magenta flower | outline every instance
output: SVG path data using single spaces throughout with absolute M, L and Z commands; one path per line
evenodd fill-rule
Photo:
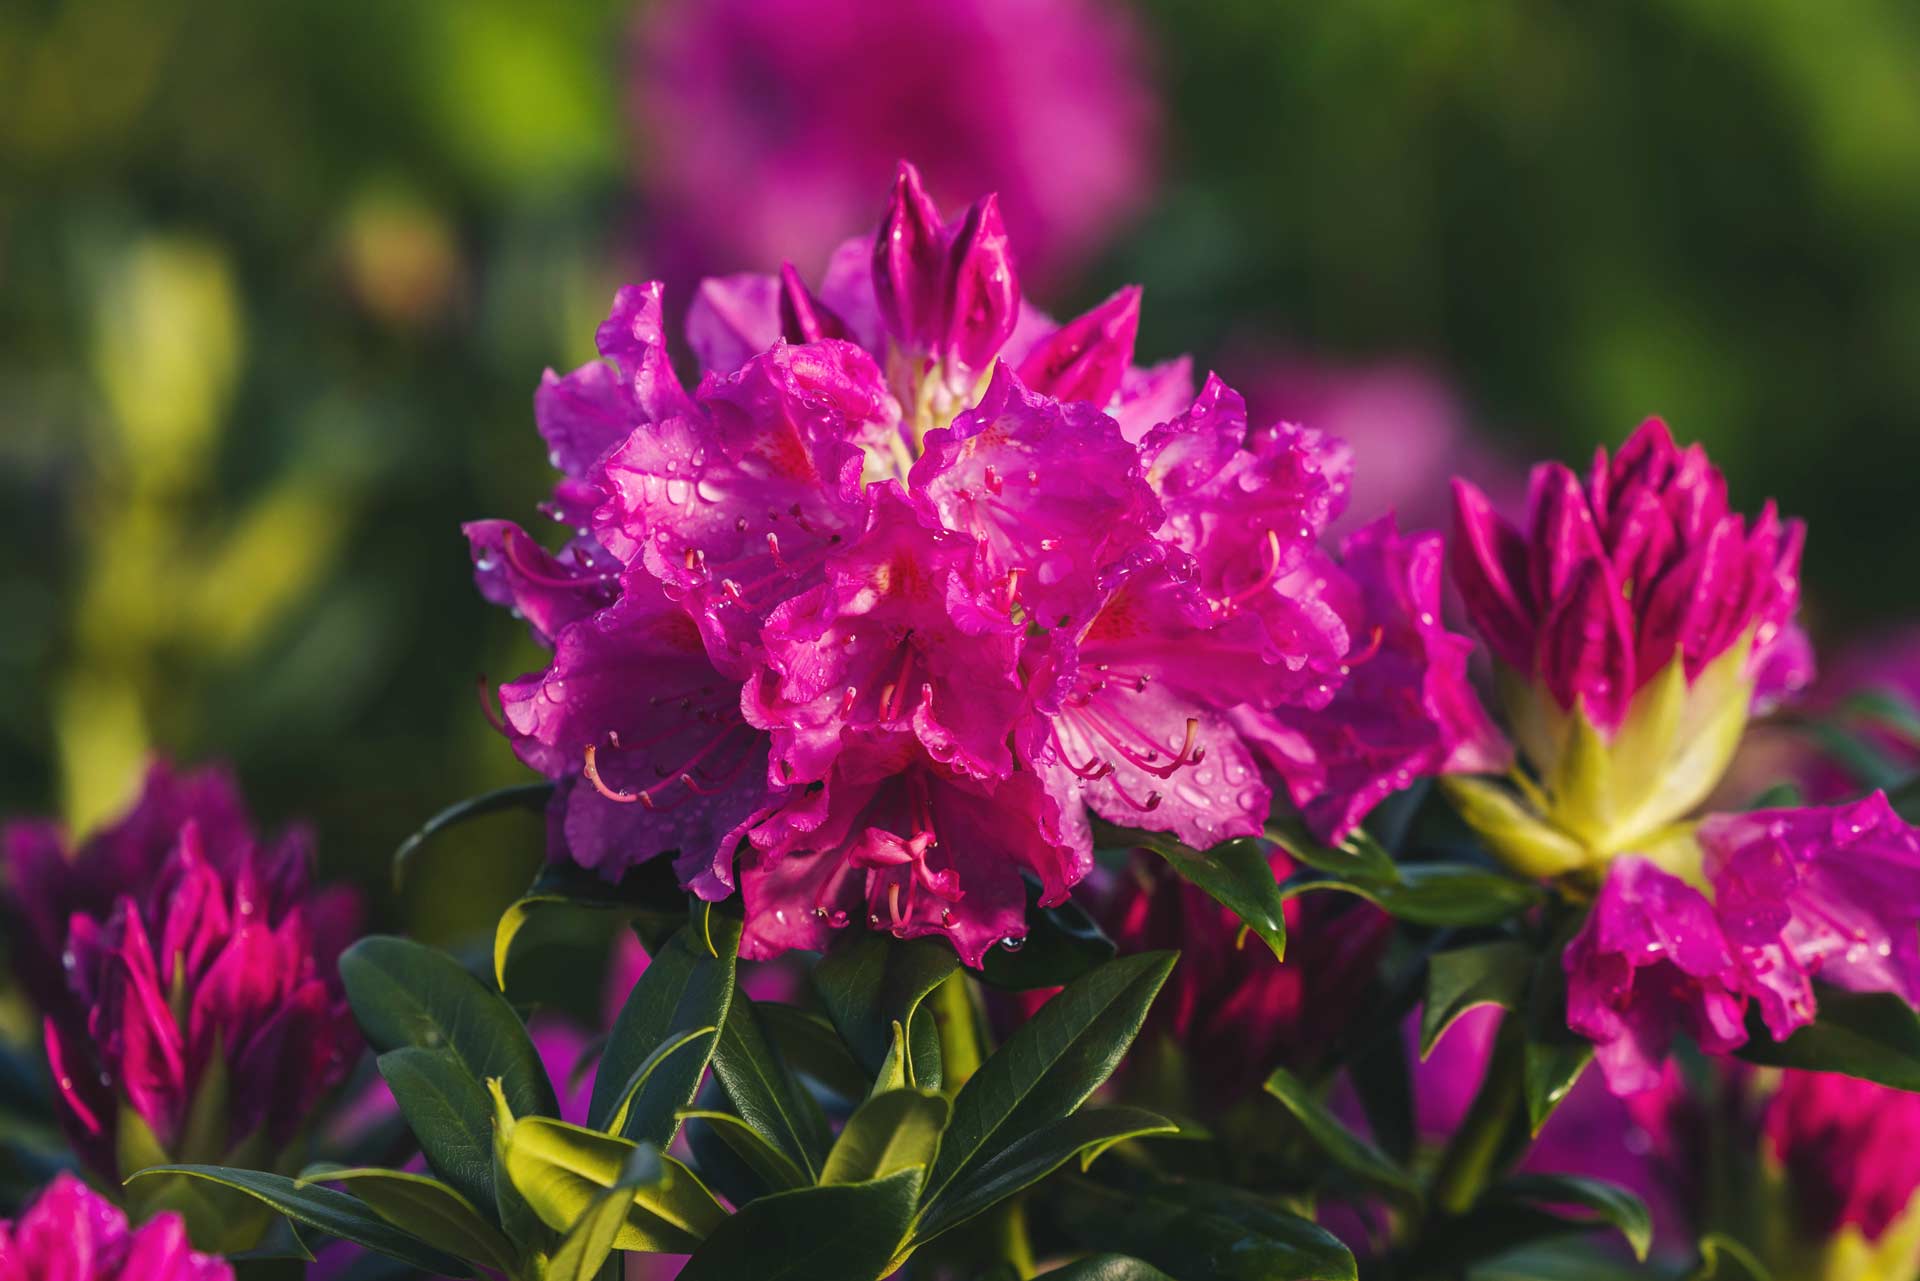
M 0 1221 L 0 1281 L 232 1281 L 233 1271 L 225 1260 L 196 1253 L 191 1248 L 184 1222 L 178 1214 L 164 1213 L 135 1229 L 122 1211 L 70 1175 L 61 1174 L 16 1221 Z
M 1763 1125 L 1769 1154 L 1785 1170 L 1787 1198 L 1800 1236 L 1838 1252 L 1848 1247 L 1832 1240 L 1851 1230 L 1869 1247 L 1892 1252 L 1874 1276 L 1909 1275 L 1920 1261 L 1912 1236 L 1915 1192 L 1920 1190 L 1920 1095 L 1837 1074 L 1787 1071 L 1766 1106 Z M 1855 1256 L 1848 1260 L 1863 1271 L 1848 1273 L 1831 1267 L 1826 1275 L 1863 1275 L 1866 1259 Z
M 901 155 L 921 156 L 936 189 L 947 194 L 998 190 L 1027 272 L 1054 279 L 1097 250 L 1146 202 L 1156 167 L 1160 109 L 1146 75 L 1145 45 L 1125 7 L 1102 0 L 906 0 L 890 5 L 861 0 L 671 0 L 645 6 L 637 25 L 631 81 L 632 114 L 645 146 L 638 168 L 654 248 L 669 270 L 791 261 L 814 265 L 871 212 L 871 197 Z
M 1585 482 L 1559 463 L 1534 469 L 1527 534 L 1505 521 L 1475 486 L 1456 480 L 1456 531 L 1451 566 L 1472 621 L 1498 660 L 1508 724 L 1539 785 L 1514 791 L 1484 779 L 1451 782 L 1455 800 L 1497 853 L 1530 876 L 1577 876 L 1595 885 L 1614 855 L 1642 851 L 1705 800 L 1727 769 L 1753 710 L 1808 681 L 1812 656 L 1794 622 L 1803 527 L 1780 520 L 1770 502 L 1753 522 L 1729 510 L 1724 480 L 1697 445 L 1681 450 L 1659 420 L 1648 420 L 1611 459 L 1601 450 Z
M 150 1133 L 160 1154 L 184 1160 L 220 1160 L 238 1151 L 264 1164 L 291 1140 L 319 1098 L 344 1076 L 359 1041 L 335 976 L 335 959 L 353 931 L 352 900 L 309 890 L 310 842 L 299 832 L 269 846 L 255 841 L 229 780 L 217 772 L 182 778 L 156 765 L 139 804 L 129 816 L 83 845 L 73 861 L 56 868 L 34 860 L 48 848 L 23 836 L 33 828 L 10 831 L 16 906 L 45 891 L 54 904 L 75 903 L 59 952 L 68 990 L 43 1004 L 48 1057 L 59 1092 L 61 1117 L 82 1156 L 105 1174 L 116 1171 L 116 1136 L 125 1136 L 127 1108 Z M 67 888 L 96 875 L 113 896 L 106 904 Z M 30 938 L 44 937 L 51 924 L 43 920 Z
M 1754 1000 L 1772 1037 L 1782 1039 L 1815 1018 L 1814 976 L 1848 990 L 1892 992 L 1913 1003 L 1920 994 L 1920 833 L 1898 818 L 1879 793 L 1847 806 L 1710 816 L 1698 826 L 1699 872 L 1706 892 L 1636 856 L 1615 862 L 1588 921 L 1566 951 L 1569 1025 L 1596 1042 L 1596 1057 L 1615 1091 L 1626 1095 L 1653 1085 L 1675 1033 L 1687 1032 L 1709 1053 L 1726 1053 L 1746 1042 L 1746 1003 Z
M 1256 941 L 1240 943 L 1241 921 L 1229 910 L 1177 876 L 1160 857 L 1137 854 L 1097 912 L 1123 953 L 1160 948 L 1178 949 L 1181 957 L 1149 1013 L 1143 1039 L 1163 1039 L 1179 1048 L 1188 1073 L 1191 1105 L 1210 1110 L 1224 1109 L 1255 1091 L 1276 1066 L 1309 1072 L 1332 1052 L 1355 1014 L 1391 938 L 1392 919 L 1369 904 L 1337 895 L 1314 895 L 1291 899 L 1284 906 L 1290 942 L 1284 963 Z M 1276 878 L 1283 880 L 1293 872 L 1292 860 L 1276 846 L 1268 856 Z M 1149 1071 L 1155 1057 L 1144 1049 L 1128 1059 Z
M 1321 791 L 1365 793 L 1340 803 L 1353 820 L 1394 785 L 1475 758 L 1460 640 L 1395 612 L 1433 591 L 1432 576 L 1377 593 L 1323 556 L 1317 542 L 1346 495 L 1345 451 L 1316 432 L 1288 425 L 1250 431 L 1240 398 L 1214 378 L 1195 399 L 1184 360 L 1142 370 L 1133 364 L 1140 294 L 1128 289 L 1062 325 L 1024 306 L 992 198 L 945 222 L 903 164 L 878 236 L 840 251 L 816 293 L 795 272 L 706 282 L 689 315 L 689 336 L 706 372 L 692 395 L 674 383 L 663 354 L 658 287 L 623 290 L 599 340 L 606 364 L 548 380 L 535 407 L 562 479 L 550 509 L 569 529 L 556 554 L 500 521 L 469 526 L 482 591 L 517 609 L 555 653 L 548 668 L 501 688 L 505 730 L 524 761 L 557 781 L 555 849 L 609 876 L 670 851 L 683 884 L 712 899 L 742 888 L 747 958 L 818 946 L 853 920 L 905 936 L 944 933 L 973 965 L 994 942 L 1023 936 L 1027 879 L 1058 903 L 1092 865 L 1088 811 L 1203 846 L 1263 830 L 1272 796 L 1241 722 L 1286 707 L 1324 708 L 1364 657 L 1362 637 L 1391 630 L 1393 656 L 1338 716 L 1348 729 L 1320 750 Z M 1354 766 L 1344 753 L 1365 739 L 1372 758 Z M 1371 582 L 1373 552 L 1361 548 L 1354 565 Z M 1388 694 L 1403 679 L 1420 687 L 1413 699 Z

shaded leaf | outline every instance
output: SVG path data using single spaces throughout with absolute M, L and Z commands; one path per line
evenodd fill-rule
M 1468 1010 L 1491 1003 L 1511 1012 L 1522 1008 L 1535 960 L 1528 948 L 1518 940 L 1502 940 L 1440 953 L 1430 959 L 1426 997 L 1421 1018 L 1421 1052 L 1423 1059 L 1449 1026 Z
M 1226 842 L 1203 852 L 1191 849 L 1167 834 L 1116 827 L 1095 818 L 1095 839 L 1102 846 L 1142 846 L 1159 855 L 1183 878 L 1232 911 L 1269 946 L 1276 958 L 1284 958 L 1286 935 L 1283 899 L 1266 850 L 1256 840 L 1245 838 Z
M 1305 1085 L 1285 1069 L 1276 1069 L 1264 1084 L 1265 1091 L 1280 1101 L 1303 1127 L 1314 1144 L 1343 1169 L 1369 1187 L 1399 1199 L 1404 1205 L 1417 1201 L 1420 1192 L 1412 1175 L 1373 1145 L 1352 1132 L 1321 1103 Z
M 552 794 L 554 785 L 545 781 L 500 789 L 457 802 L 436 813 L 397 847 L 391 859 L 394 890 L 402 890 L 415 855 L 434 836 L 454 826 L 492 814 L 517 810 L 539 813 L 544 810 Z
M 1576 1206 L 1593 1212 L 1597 1220 L 1618 1229 L 1641 1261 L 1645 1260 L 1651 1244 L 1653 1226 L 1648 1208 L 1640 1198 L 1622 1187 L 1601 1180 L 1562 1175 L 1524 1175 L 1510 1178 L 1496 1188 L 1492 1195 L 1496 1202 L 1508 1201 L 1547 1206 Z
M 1129 1193 L 1080 1180 L 1073 1183 L 1064 1207 L 1069 1228 L 1081 1239 L 1139 1258 L 1184 1281 L 1356 1281 L 1354 1256 L 1335 1236 L 1310 1221 L 1252 1195 L 1218 1184 L 1164 1182 Z
M 1772 1041 L 1756 1010 L 1749 1013 L 1749 1042 L 1737 1052 L 1739 1058 L 1769 1066 L 1841 1073 L 1909 1091 L 1920 1091 L 1920 1016 L 1899 997 L 1890 993 L 1854 993 L 1823 986 L 1819 987 L 1816 1019 L 1781 1042 Z
M 695 1252 L 678 1277 L 682 1281 L 877 1281 L 893 1270 L 894 1253 L 906 1234 L 925 1172 L 915 1167 L 874 1182 L 806 1188 L 762 1198 L 745 1206 Z
M 1116 946 L 1086 911 L 1072 900 L 1050 907 L 1039 904 L 1040 887 L 1029 878 L 1027 884 L 1028 904 L 1026 914 L 1028 932 L 1019 950 L 1011 951 L 1004 947 L 989 948 L 977 977 L 991 986 L 1014 991 L 1061 987 L 1115 956 Z
M 919 1018 L 925 998 L 958 968 L 958 959 L 947 940 L 935 938 L 899 940 L 883 934 L 865 931 L 843 935 L 814 969 L 811 979 L 835 1027 L 862 1067 L 871 1075 L 877 1075 L 891 1045 L 893 1024 L 897 1022 L 914 1034 L 909 1042 L 914 1051 L 913 1078 L 924 1086 L 938 1081 L 937 1046 L 929 1050 L 922 1045 L 926 1037 L 938 1042 L 930 1010 Z
M 516 1253 L 512 1245 L 474 1204 L 449 1185 L 422 1174 L 377 1168 L 318 1165 L 301 1172 L 299 1187 L 318 1182 L 350 1184 L 353 1195 L 370 1206 L 382 1218 L 439 1250 L 498 1271 L 509 1272 L 515 1268 Z
M 431 1169 L 476 1206 L 491 1211 L 496 1202 L 492 1168 L 492 1109 L 484 1087 L 473 1078 L 451 1050 L 405 1046 L 380 1055 L 375 1062 Z
M 1283 815 L 1268 819 L 1265 836 L 1279 845 L 1297 862 L 1332 876 L 1372 883 L 1390 883 L 1399 879 L 1399 866 L 1388 851 L 1358 827 L 1339 846 L 1330 846 L 1315 837 L 1298 816 Z
M 736 1114 L 805 1172 L 809 1182 L 816 1181 L 832 1140 L 819 1105 L 797 1080 L 763 1032 L 754 1003 L 741 992 L 732 1003 L 713 1058 L 714 1073 Z
M 901 1088 L 874 1095 L 856 1110 L 843 1128 L 827 1158 L 820 1175 L 820 1184 L 861 1183 L 885 1178 L 907 1168 L 932 1166 L 950 1110 L 948 1100 L 938 1093 Z
M 1523 1071 L 1524 1090 L 1531 1133 L 1536 1136 L 1593 1059 L 1593 1044 L 1567 1027 L 1566 980 L 1562 959 L 1567 942 L 1578 925 L 1577 919 L 1565 923 L 1535 963 L 1527 1000 Z
M 1421 863 L 1401 866 L 1399 880 L 1390 882 L 1330 877 L 1294 879 L 1282 891 L 1287 898 L 1310 892 L 1333 890 L 1362 896 L 1396 918 L 1416 924 L 1437 927 L 1462 927 L 1491 925 L 1507 919 L 1539 903 L 1544 893 L 1540 887 L 1497 872 L 1467 864 L 1445 863 Z
M 1104 1254 L 1091 1257 L 1042 1274 L 1036 1281 L 1173 1281 L 1166 1274 L 1142 1260 L 1114 1254 Z
M 681 1113 L 681 1119 L 703 1121 L 751 1171 L 765 1188 L 775 1192 L 809 1186 L 813 1183 L 808 1174 L 750 1125 L 730 1113 L 714 1111 L 691 1110 Z
M 870 1078 L 854 1057 L 831 1022 L 824 1016 L 786 1004 L 761 1001 L 756 1004 L 764 1029 L 788 1064 L 794 1069 L 847 1101 L 858 1101 L 869 1093 Z

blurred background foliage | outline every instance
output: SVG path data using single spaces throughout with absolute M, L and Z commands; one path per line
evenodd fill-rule
M 582 362 L 614 283 L 654 272 L 636 190 L 650 165 L 624 114 L 631 8 L 611 0 L 409 0 L 406 4 L 209 0 L 16 0 L 0 14 L 0 812 L 58 810 L 83 827 L 126 801 L 145 752 L 234 759 L 263 818 L 311 817 L 333 871 L 379 886 L 393 845 L 442 803 L 525 776 L 479 714 L 475 678 L 512 676 L 538 661 L 530 640 L 470 590 L 459 520 L 527 514 L 550 482 L 529 407 L 541 368 Z M 1332 6 L 1273 0 L 1143 0 L 1167 115 L 1161 184 L 1150 206 L 1065 296 L 1037 299 L 1062 310 L 1135 279 L 1149 289 L 1142 350 L 1240 366 L 1270 347 L 1348 363 L 1415 357 L 1453 382 L 1475 427 L 1521 454 L 1579 456 L 1655 411 L 1713 449 L 1747 508 L 1769 493 L 1810 521 L 1809 596 L 1815 631 L 1831 638 L 1912 614 L 1918 591 L 1898 569 L 1920 542 L 1912 482 L 1920 463 L 1920 9 L 1902 0 L 1636 0 L 1614 5 L 1363 0 Z M 485 919 L 523 879 L 482 847 L 538 850 L 534 820 L 502 819 L 442 843 L 431 856 L 471 863 L 464 903 L 374 899 L 376 920 L 450 939 Z

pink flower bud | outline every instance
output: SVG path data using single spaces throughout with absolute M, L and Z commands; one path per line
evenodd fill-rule
M 1130 285 L 1041 340 L 1019 365 L 1019 376 L 1032 390 L 1061 399 L 1085 401 L 1104 408 L 1112 401 L 1132 361 L 1139 322 L 1142 290 Z
M 135 1230 L 120 1210 L 70 1175 L 61 1174 L 15 1222 L 0 1221 L 0 1281 L 196 1281 L 232 1281 L 233 1272 L 227 1261 L 192 1251 L 183 1220 L 177 1213 L 163 1213 Z

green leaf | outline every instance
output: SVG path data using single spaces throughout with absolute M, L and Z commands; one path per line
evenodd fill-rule
M 935 937 L 901 941 L 884 934 L 865 931 L 843 935 L 815 967 L 811 979 L 833 1023 L 863 1069 L 876 1076 L 888 1053 L 895 1021 L 913 1033 L 909 1043 L 914 1048 L 913 1077 L 922 1086 L 937 1082 L 937 1050 L 923 1051 L 922 1028 L 938 1040 L 930 1014 L 915 1022 L 925 998 L 958 968 L 958 960 L 949 942 Z
M 700 1247 L 679 1274 L 679 1281 L 801 1281 L 877 1281 L 894 1270 L 894 1252 L 904 1240 L 925 1172 L 915 1167 L 874 1182 L 803 1188 L 750 1202 Z
M 397 848 L 392 858 L 393 885 L 396 893 L 403 889 L 414 856 L 434 836 L 449 828 L 483 816 L 515 810 L 542 812 L 552 794 L 554 785 L 549 781 L 503 788 L 455 803 L 432 816 Z
M 1333 890 L 1354 894 L 1367 899 L 1398 919 L 1433 927 L 1465 927 L 1491 925 L 1503 921 L 1537 904 L 1544 895 L 1540 887 L 1497 872 L 1466 864 L 1444 863 L 1402 864 L 1397 882 L 1334 878 L 1292 880 L 1281 892 L 1288 898 L 1311 892 Z
M 643 1187 L 659 1183 L 665 1173 L 658 1149 L 647 1143 L 636 1146 L 616 1183 L 594 1200 L 587 1211 L 567 1233 L 546 1267 L 541 1281 L 597 1281 L 624 1224 L 631 1197 Z
M 1821 985 L 1817 990 L 1817 1018 L 1781 1042 L 1772 1041 L 1756 1009 L 1749 1014 L 1749 1041 L 1736 1054 L 1747 1061 L 1769 1066 L 1841 1073 L 1909 1091 L 1920 1091 L 1920 1015 L 1901 998 L 1890 993 L 1853 993 Z
M 1250 1194 L 1223 1185 L 1198 1182 L 1153 1184 L 1133 1194 L 1083 1181 L 1073 1182 L 1064 1206 L 1068 1226 L 1080 1239 L 1142 1259 L 1185 1281 L 1356 1281 L 1353 1255 L 1337 1238 L 1312 1222 Z
M 294 1221 L 437 1275 L 471 1277 L 473 1272 L 458 1260 L 435 1249 L 382 1219 L 358 1199 L 333 1189 L 301 1185 L 286 1176 L 257 1171 L 206 1165 L 165 1165 L 144 1169 L 127 1180 L 129 1184 L 148 1178 L 175 1175 L 206 1181 L 244 1193 Z
M 777 1192 L 813 1185 L 811 1178 L 763 1135 L 736 1116 L 725 1112 L 698 1110 L 688 1110 L 680 1114 L 682 1121 L 700 1121 L 708 1125 L 733 1153 L 741 1159 L 765 1188 Z
M 871 1081 L 827 1017 L 783 1003 L 761 1001 L 756 1004 L 764 1029 L 790 1067 L 842 1098 L 854 1103 L 868 1096 Z
M 1529 949 L 1517 940 L 1501 940 L 1437 954 L 1430 959 L 1427 989 L 1421 1023 L 1421 1054 L 1424 1059 L 1447 1028 L 1470 1009 L 1491 1004 L 1513 1012 L 1523 1007 L 1534 959 Z
M 352 1194 L 373 1208 L 379 1216 L 437 1249 L 496 1271 L 511 1272 L 517 1267 L 514 1246 L 455 1188 L 423 1174 L 369 1167 L 344 1167 L 321 1163 L 302 1172 L 296 1186 L 305 1187 L 313 1183 L 350 1183 Z
M 356 1018 L 369 1043 L 382 1054 L 406 1046 L 450 1050 L 476 1081 L 498 1078 L 516 1115 L 557 1115 L 559 1105 L 539 1055 L 517 1015 L 498 992 L 492 990 L 444 953 L 403 938 L 371 935 L 354 944 L 339 959 L 340 974 Z
M 1027 934 L 1017 951 L 1001 947 L 989 948 L 978 976 L 986 984 L 1006 990 L 1022 991 L 1063 986 L 1114 957 L 1116 946 L 1081 906 L 1071 900 L 1049 908 L 1039 903 L 1040 886 L 1028 879 Z
M 1419 1189 L 1413 1176 L 1374 1146 L 1352 1132 L 1323 1105 L 1304 1084 L 1285 1069 L 1275 1069 L 1263 1087 L 1295 1116 L 1316 1146 L 1342 1168 L 1369 1187 L 1399 1199 L 1403 1205 L 1418 1201 Z
M 1178 1134 L 1178 1125 L 1152 1113 L 1125 1107 L 1083 1109 L 1055 1120 L 1019 1138 L 992 1159 L 971 1169 L 928 1203 L 913 1236 L 918 1245 L 964 1223 L 1047 1176 L 1078 1155 L 1083 1173 L 1101 1153 L 1118 1143 L 1141 1137 Z
M 677 1130 L 676 1114 L 691 1105 L 717 1040 L 711 1032 L 658 1065 L 630 1101 L 626 1101 L 638 1073 L 658 1048 L 695 1029 L 723 1027 L 734 999 L 740 924 L 703 903 L 695 907 L 696 917 L 656 949 L 614 1023 L 595 1078 L 588 1115 L 596 1128 L 611 1129 L 625 1102 L 622 1135 L 667 1149 Z
M 1600 1180 L 1566 1175 L 1524 1175 L 1510 1178 L 1494 1190 L 1497 1197 L 1551 1206 L 1578 1206 L 1591 1211 L 1599 1220 L 1616 1228 L 1628 1242 L 1638 1260 L 1645 1262 L 1651 1245 L 1653 1226 L 1648 1206 L 1636 1195 L 1617 1185 Z
M 542 947 L 578 940 L 583 916 L 646 918 L 652 931 L 662 936 L 687 918 L 687 897 L 669 875 L 662 875 L 662 860 L 654 860 L 630 871 L 616 884 L 570 861 L 546 863 L 524 896 L 508 907 L 497 925 L 494 946 L 495 983 L 505 992 L 515 959 Z
M 1276 958 L 1284 959 L 1286 936 L 1283 899 L 1266 850 L 1254 839 L 1231 840 L 1203 852 L 1191 849 L 1167 834 L 1119 827 L 1094 819 L 1095 841 L 1102 847 L 1141 846 L 1159 855 L 1183 878 L 1232 911 L 1271 948 Z
M 621 1183 L 639 1144 L 544 1117 L 515 1118 L 504 1130 L 504 1165 L 516 1189 L 544 1224 L 556 1232 L 569 1232 L 590 1210 L 599 1195 Z M 725 1210 L 692 1172 L 672 1157 L 662 1156 L 659 1180 L 636 1187 L 614 1244 L 617 1249 L 672 1253 L 688 1253 L 728 1217 Z
M 713 1057 L 714 1073 L 736 1114 L 805 1172 L 809 1182 L 816 1182 L 832 1138 L 818 1103 L 800 1084 L 765 1035 L 754 1004 L 742 993 L 735 996 Z
M 1295 861 L 1335 877 L 1368 882 L 1390 883 L 1399 879 L 1400 868 L 1390 853 L 1362 829 L 1357 828 L 1338 846 L 1330 846 L 1318 840 L 1297 816 L 1283 815 L 1268 819 L 1265 837 L 1281 846 Z
M 1527 1000 L 1522 1072 L 1531 1133 L 1537 1137 L 1550 1115 L 1570 1091 L 1593 1059 L 1593 1043 L 1568 1028 L 1566 1009 L 1566 978 L 1561 956 L 1579 921 L 1565 923 L 1535 963 Z
M 842 1130 L 826 1160 L 819 1181 L 822 1185 L 861 1183 L 881 1179 L 908 1168 L 932 1165 L 949 1112 L 949 1103 L 942 1094 L 902 1088 L 874 1095 L 855 1111 Z
M 1024 1136 L 1072 1112 L 1107 1079 L 1138 1032 L 1148 1008 L 1177 959 L 1174 953 L 1158 952 L 1117 958 L 1066 987 L 1018 1029 L 985 1061 L 955 1096 L 952 1117 L 927 1184 L 929 1201 L 990 1162 Z
M 1562 1240 L 1537 1243 L 1497 1254 L 1469 1265 L 1464 1275 L 1467 1281 L 1644 1281 L 1652 1270 L 1596 1250 L 1587 1240 Z M 1667 1275 L 1654 1271 L 1655 1276 Z
M 1744 1246 L 1730 1237 L 1716 1233 L 1703 1237 L 1700 1242 L 1701 1262 L 1698 1268 L 1688 1276 L 1688 1281 L 1773 1281 L 1772 1273 Z
M 375 1063 L 432 1170 L 475 1205 L 490 1209 L 496 1204 L 492 1168 L 492 1110 L 485 1090 L 450 1050 L 406 1046 L 380 1055 Z
M 1115 1254 L 1101 1254 L 1043 1273 L 1036 1281 L 1173 1281 L 1167 1274 L 1141 1260 Z
M 718 1031 L 717 1027 L 709 1025 L 682 1033 L 659 1045 L 635 1071 L 619 1095 L 616 1110 L 605 1129 L 612 1134 L 623 1132 L 633 1101 L 664 1062 L 682 1051 L 695 1046 L 710 1050 L 712 1038 Z

